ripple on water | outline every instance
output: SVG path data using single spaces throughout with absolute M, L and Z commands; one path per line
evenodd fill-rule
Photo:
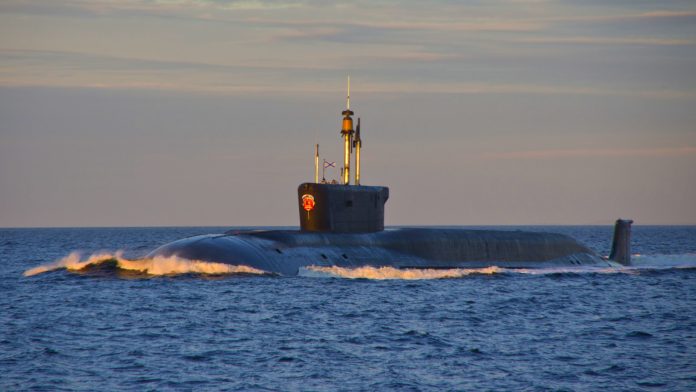
M 653 338 L 653 335 L 649 333 L 641 331 L 634 331 L 627 333 L 625 336 L 628 338 L 640 340 L 644 340 Z

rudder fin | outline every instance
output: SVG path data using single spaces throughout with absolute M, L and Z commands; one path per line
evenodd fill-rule
M 630 245 L 631 239 L 631 226 L 634 220 L 617 219 L 615 226 L 611 252 L 609 258 L 609 259 L 614 261 L 623 265 L 631 265 L 631 249 Z

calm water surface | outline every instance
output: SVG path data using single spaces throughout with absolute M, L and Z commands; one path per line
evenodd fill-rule
M 633 246 L 640 268 L 608 270 L 559 270 L 474 274 L 455 279 L 380 280 L 298 276 L 171 274 L 153 276 L 118 268 L 111 262 L 78 271 L 60 269 L 28 277 L 22 275 L 28 269 L 60 259 L 78 249 L 88 256 L 97 250 L 123 250 L 125 257 L 135 259 L 166 242 L 191 235 L 222 232 L 230 228 L 0 229 L 0 390 L 423 390 L 563 390 L 576 391 L 617 390 L 696 390 L 696 227 L 635 227 Z M 612 227 L 526 227 L 526 229 L 568 233 L 605 256 L 609 251 Z

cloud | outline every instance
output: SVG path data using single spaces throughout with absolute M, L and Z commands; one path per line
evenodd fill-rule
M 437 12 L 427 18 L 420 14 L 410 12 L 404 7 L 395 8 L 369 2 L 362 5 L 356 4 L 346 5 L 332 3 L 300 1 L 245 0 L 235 1 L 165 0 L 152 1 L 138 0 L 109 0 L 93 1 L 71 0 L 60 2 L 49 2 L 8 0 L 0 4 L 0 12 L 54 15 L 77 15 L 94 16 L 113 15 L 152 16 L 225 21 L 272 27 L 331 28 L 380 29 L 384 30 L 462 32 L 491 31 L 510 32 L 537 31 L 543 28 L 543 23 L 538 20 L 479 15 L 460 18 Z M 291 11 L 295 9 L 310 7 L 313 12 L 306 15 L 316 15 L 314 19 L 309 18 L 287 17 L 276 18 L 276 14 L 266 11 Z M 348 15 L 343 8 L 349 8 L 353 11 Z
M 257 62 L 241 59 L 233 63 L 216 64 L 196 61 L 151 59 L 132 57 L 115 56 L 71 51 L 47 50 L 0 49 L 0 58 L 5 64 L 5 70 L 15 67 L 33 67 L 47 69 L 65 68 L 77 71 L 110 71 L 165 71 L 229 72 L 233 70 L 248 70 L 269 69 L 273 70 L 306 69 L 305 65 L 299 66 L 288 63 L 269 65 L 265 63 Z M 320 66 L 315 66 L 314 69 L 320 69 Z
M 211 77 L 199 79 L 182 77 L 157 78 L 146 75 L 139 77 L 128 75 L 121 77 L 103 78 L 64 78 L 47 75 L 43 78 L 30 77 L 20 78 L 3 76 L 0 71 L 0 87 L 92 88 L 97 89 L 128 90 L 152 90 L 211 95 L 266 94 L 276 95 L 280 94 L 297 96 L 321 94 L 336 94 L 335 86 L 306 79 L 296 80 L 289 84 L 275 78 L 252 80 L 237 79 L 233 80 L 221 80 Z M 696 99 L 696 93 L 676 90 L 636 91 L 606 90 L 565 86 L 486 84 L 443 84 L 426 82 L 416 83 L 390 82 L 390 83 L 365 81 L 361 88 L 362 94 L 415 94 L 482 95 L 578 95 L 619 96 L 666 100 Z
M 563 21 L 609 21 L 618 18 L 681 18 L 696 15 L 689 11 L 638 11 L 633 7 L 605 7 L 609 12 L 597 12 L 599 5 L 578 13 L 569 12 L 580 6 L 560 7 L 552 1 L 545 12 L 522 10 L 505 2 L 444 3 L 439 8 L 413 1 L 401 8 L 390 2 L 322 5 L 313 0 L 274 1 L 114 0 L 48 2 L 8 0 L 0 5 L 0 13 L 8 7 L 50 11 L 64 7 L 111 15 L 103 20 L 27 16 L 24 23 L 14 15 L 0 15 L 0 23 L 5 22 L 0 81 L 5 85 L 118 88 L 136 86 L 187 91 L 236 94 L 242 92 L 314 92 L 326 90 L 326 81 L 349 72 L 362 77 L 376 93 L 516 94 L 626 96 L 656 99 L 693 99 L 696 94 L 685 70 L 692 66 L 696 37 L 655 26 L 626 33 L 622 28 L 568 24 Z M 185 20 L 153 20 L 153 15 L 167 18 L 171 16 Z M 614 46 L 627 46 L 627 50 L 614 50 Z M 111 12 L 125 12 L 133 18 Z M 67 51 L 77 47 L 82 53 Z
M 631 12 L 627 11 L 615 13 L 608 13 L 598 12 L 594 14 L 576 15 L 561 14 L 538 18 L 539 22 L 599 22 L 636 21 L 647 21 L 659 19 L 684 19 L 696 17 L 696 11 L 686 10 L 674 11 L 658 10 L 643 12 Z
M 696 41 L 692 39 L 641 37 L 608 37 L 576 36 L 571 37 L 529 37 L 511 38 L 510 42 L 549 44 L 576 44 L 599 45 L 638 45 L 679 46 L 696 45 Z
M 378 22 L 355 22 L 350 24 L 357 27 L 367 27 L 378 28 L 388 30 L 420 30 L 437 31 L 460 32 L 475 32 L 488 31 L 492 32 L 496 31 L 501 32 L 520 32 L 537 31 L 543 29 L 545 25 L 542 22 L 533 20 L 514 20 L 483 18 L 470 18 L 465 21 L 420 22 L 415 20 L 403 22 L 394 22 L 390 21 Z
M 634 18 L 644 19 L 653 18 L 687 18 L 696 17 L 696 11 L 677 11 L 661 10 L 656 11 L 646 12 L 638 14 L 631 16 Z
M 492 159 L 515 160 L 522 159 L 526 160 L 553 159 L 580 158 L 607 157 L 675 157 L 696 155 L 696 147 L 686 146 L 684 147 L 666 147 L 644 148 L 605 148 L 583 149 L 556 149 L 525 151 L 519 151 L 483 154 L 479 157 L 486 159 Z
M 513 94 L 552 95 L 575 95 L 618 96 L 635 97 L 651 99 L 696 99 L 696 92 L 676 90 L 633 90 L 609 89 L 556 84 L 519 84 L 497 83 L 451 83 L 421 82 L 417 83 L 409 82 L 392 83 L 376 82 L 367 82 L 362 88 L 365 92 L 378 93 L 419 94 L 425 93 L 432 94 L 504 94 L 509 95 Z
M 211 11 L 220 10 L 236 11 L 251 10 L 256 11 L 279 10 L 304 7 L 307 3 L 302 1 L 268 0 L 240 0 L 218 1 L 190 0 L 68 0 L 49 2 L 26 0 L 6 0 L 0 5 L 0 9 L 7 12 L 52 14 L 73 13 L 79 11 L 95 14 L 107 14 L 123 12 L 161 12 L 166 13 L 175 11 L 181 12 L 207 10 Z
M 289 63 L 280 63 L 270 66 L 251 61 L 235 64 L 220 64 L 184 61 L 170 61 L 125 57 L 108 56 L 75 52 L 27 50 L 7 50 L 0 50 L 3 66 L 0 70 L 0 86 L 81 87 L 107 89 L 145 89 L 220 94 L 255 93 L 281 93 L 308 94 L 330 92 L 326 84 L 315 80 L 319 72 L 333 72 L 341 70 L 316 64 L 312 69 Z M 665 99 L 695 98 L 695 92 L 672 90 L 626 90 L 579 86 L 546 84 L 475 83 L 424 81 L 415 82 L 395 80 L 387 82 L 365 70 L 363 89 L 365 93 L 412 94 L 511 94 L 632 96 Z M 427 53 L 415 49 L 370 56 L 371 61 L 387 60 L 424 62 L 445 60 L 455 55 Z M 279 71 L 281 76 L 289 73 L 294 74 L 292 78 L 279 78 Z

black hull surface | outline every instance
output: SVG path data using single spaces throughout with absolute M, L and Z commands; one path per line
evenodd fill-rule
M 412 228 L 406 228 L 369 233 L 316 233 L 285 230 L 234 232 L 218 235 L 204 235 L 177 240 L 154 250 L 148 257 L 162 256 L 166 257 L 175 256 L 187 259 L 249 266 L 259 270 L 284 275 L 297 275 L 301 267 L 314 266 L 354 268 L 363 266 L 425 269 L 502 267 L 507 268 L 538 268 L 572 266 L 617 266 L 612 261 L 606 260 L 572 238 L 562 234 L 514 231 Z

